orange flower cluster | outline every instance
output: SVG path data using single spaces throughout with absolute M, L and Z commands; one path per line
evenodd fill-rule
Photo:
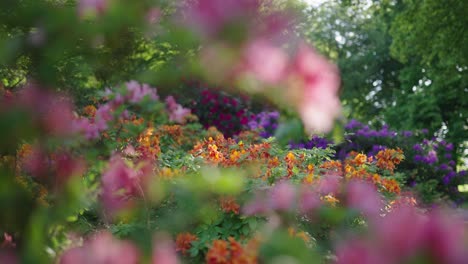
M 147 158 L 152 160 L 156 160 L 158 156 L 161 152 L 159 144 L 160 143 L 159 138 L 159 136 L 155 135 L 154 134 L 154 130 L 151 126 L 150 128 L 148 128 L 139 135 L 137 139 L 138 143 L 139 143 L 136 149 L 141 154 L 143 158 Z
M 293 175 L 293 169 L 296 161 L 296 157 L 295 156 L 292 152 L 288 152 L 288 153 L 284 159 L 286 163 L 287 174 L 287 178 L 291 178 Z
M 95 106 L 93 105 L 88 105 L 83 108 L 83 114 L 84 114 L 89 117 L 95 117 L 96 112 L 97 110 Z
M 227 213 L 229 213 L 231 212 L 235 214 L 239 214 L 240 206 L 235 200 L 233 197 L 224 197 L 220 199 L 220 206 L 223 211 Z
M 215 164 L 219 164 L 225 167 L 235 166 L 254 161 L 259 161 L 265 160 L 270 157 L 269 151 L 270 147 L 269 143 L 252 144 L 247 146 L 241 141 L 238 143 L 232 138 L 225 139 L 223 135 L 219 135 L 215 138 L 209 137 L 209 138 L 197 143 L 193 148 L 191 152 L 194 156 L 200 156 L 206 159 L 208 163 Z
M 206 263 L 211 264 L 250 264 L 257 263 L 257 257 L 258 241 L 252 240 L 244 247 L 238 242 L 234 238 L 230 237 L 228 241 L 220 240 L 214 240 L 212 245 L 206 255 Z
M 288 230 L 288 234 L 292 237 L 297 237 L 301 239 L 307 244 L 311 242 L 311 236 L 307 233 L 303 231 L 297 232 L 293 227 L 289 227 Z
M 320 165 L 320 168 L 323 169 L 334 172 L 336 172 L 340 175 L 342 175 L 342 164 L 340 161 L 336 160 L 331 160 L 325 162 Z
M 198 240 L 198 238 L 194 235 L 190 233 L 186 232 L 187 233 L 181 233 L 177 235 L 176 242 L 176 250 L 177 252 L 181 252 L 183 255 L 187 255 L 188 251 L 192 246 L 191 242 Z
M 180 171 L 178 169 L 174 169 L 166 167 L 163 167 L 163 168 L 159 170 L 158 176 L 163 179 L 171 179 L 180 174 Z
M 377 160 L 377 166 L 382 169 L 385 169 L 393 173 L 394 169 L 395 169 L 395 165 L 398 165 L 404 158 L 403 151 L 397 147 L 396 151 L 395 149 L 387 149 L 379 151 L 376 156 Z
M 398 194 L 400 193 L 400 187 L 398 183 L 395 179 L 389 179 L 383 178 L 378 174 L 369 172 L 363 165 L 374 163 L 372 157 L 367 157 L 366 155 L 350 152 L 350 159 L 346 160 L 345 171 L 345 178 L 349 180 L 350 179 L 356 179 L 365 180 L 369 181 L 383 189 L 388 192 Z M 388 149 L 384 151 L 380 151 L 377 157 L 377 164 L 376 164 L 379 168 L 383 168 L 389 170 L 393 172 L 395 164 L 399 164 L 402 158 L 401 154 L 401 150 Z
M 397 181 L 394 179 L 384 179 L 386 178 L 382 179 L 381 183 L 385 190 L 392 193 L 399 194 L 401 190 L 399 185 Z

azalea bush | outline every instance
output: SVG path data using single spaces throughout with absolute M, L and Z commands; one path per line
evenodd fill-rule
M 437 208 L 421 207 L 418 197 L 409 192 L 405 161 L 418 155 L 423 162 L 431 160 L 435 143 L 429 143 L 408 153 L 406 145 L 389 145 L 372 153 L 362 149 L 341 151 L 312 133 L 326 133 L 332 130 L 341 112 L 337 94 L 340 82 L 337 68 L 292 32 L 294 12 L 266 1 L 248 0 L 203 0 L 172 3 L 146 1 L 136 4 L 129 1 L 81 1 L 2 2 L 6 9 L 29 18 L 19 23 L 14 15 L 6 15 L 5 47 L 14 47 L 6 58 L 16 67 L 27 67 L 27 71 L 5 77 L 0 95 L 0 232 L 3 236 L 0 252 L 0 262 L 5 263 L 283 263 L 417 263 L 428 261 L 439 263 L 464 263 L 467 259 L 466 215 L 440 203 Z M 261 97 L 281 110 L 285 117 L 278 127 L 269 124 L 280 117 L 278 112 L 252 114 L 236 97 L 207 90 L 191 102 L 177 88 L 186 83 L 180 76 L 188 73 L 214 85 Z M 132 67 L 123 72 L 110 66 L 128 62 Z M 308 146 L 294 140 L 305 135 L 312 137 Z M 82 85 L 75 89 L 64 85 L 68 78 Z M 119 40 L 133 45 L 127 51 Z M 154 55 L 159 53 L 163 58 L 151 62 Z M 60 35 L 62 31 L 71 33 L 70 38 Z M 152 44 L 159 37 L 161 46 Z M 58 54 L 54 56 L 36 56 L 39 54 Z M 77 26 L 67 31 L 70 23 Z

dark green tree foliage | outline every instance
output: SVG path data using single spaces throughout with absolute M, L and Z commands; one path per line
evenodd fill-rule
M 389 24 L 393 15 L 384 5 L 373 5 L 369 7 L 364 3 L 344 4 L 337 2 L 330 2 L 322 5 L 318 8 L 308 10 L 308 21 L 303 24 L 302 30 L 316 47 L 320 51 L 336 61 L 340 69 L 343 85 L 341 97 L 345 106 L 347 106 L 351 116 L 363 120 L 383 120 L 382 110 L 389 106 L 395 101 L 395 97 L 400 87 L 400 82 L 397 74 L 403 65 L 390 56 L 390 50 L 391 38 L 389 34 Z
M 34 80 L 59 90 L 66 90 L 77 98 L 79 105 L 87 102 L 86 98 L 95 95 L 90 91 L 113 85 L 120 82 L 135 78 L 141 73 L 150 70 L 154 70 L 176 53 L 174 46 L 170 44 L 158 27 L 166 15 L 171 13 L 174 2 L 162 0 L 149 0 L 134 2 L 130 5 L 124 5 L 125 1 L 112 1 L 105 13 L 98 16 L 80 17 L 77 10 L 77 1 L 73 0 L 5 0 L 0 2 L 0 82 L 5 88 L 13 89 L 23 84 L 28 80 Z M 152 25 L 148 23 L 148 19 L 139 14 L 149 12 L 154 4 L 162 7 L 161 18 Z
M 418 1 L 378 0 L 370 2 L 357 0 L 328 2 L 316 8 L 309 9 L 304 23 L 300 26 L 299 31 L 307 36 L 319 51 L 336 61 L 341 71 L 342 89 L 341 97 L 350 117 L 366 122 L 377 123 L 386 123 L 399 130 L 410 130 L 426 128 L 433 134 L 452 142 L 456 145 L 458 158 L 463 158 L 463 145 L 468 137 L 467 132 L 468 98 L 467 94 L 468 46 L 467 19 L 468 1 Z
M 467 29 L 468 21 L 468 2 L 455 0 L 447 1 L 427 0 L 423 1 L 405 0 L 403 4 L 403 10 L 396 17 L 392 24 L 391 33 L 394 39 L 391 47 L 392 55 L 406 65 L 405 70 L 399 75 L 403 85 L 401 91 L 406 93 L 408 97 L 400 96 L 396 107 L 387 111 L 391 121 L 395 123 L 399 120 L 404 128 L 416 125 L 425 125 L 432 131 L 440 130 L 449 141 L 454 142 L 460 158 L 463 150 L 462 146 L 468 138 L 468 85 L 468 33 Z M 405 112 L 407 118 L 401 118 Z

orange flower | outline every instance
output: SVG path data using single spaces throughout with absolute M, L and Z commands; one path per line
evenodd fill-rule
M 320 167 L 320 168 L 337 172 L 341 175 L 342 175 L 342 163 L 339 161 L 331 160 L 329 161 L 323 162 Z
M 309 184 L 310 185 L 314 183 L 314 175 L 311 173 L 310 173 L 303 179 L 303 183 L 305 184 Z
M 225 198 L 221 198 L 220 201 L 221 205 L 220 205 L 222 210 L 227 213 L 232 212 L 235 214 L 239 214 L 240 206 L 232 197 L 223 197 Z
M 339 201 L 338 199 L 331 195 L 328 195 L 321 197 L 321 200 L 323 200 L 332 206 L 336 206 L 336 205 Z
M 361 154 L 357 154 L 354 159 L 354 163 L 358 166 L 360 166 L 366 163 L 367 161 L 367 156 L 363 154 L 359 153 Z
M 228 248 L 228 244 L 226 241 L 220 240 L 214 240 L 212 246 L 207 253 L 206 258 L 206 263 L 210 264 L 214 264 L 229 263 L 229 257 L 230 253 Z
M 83 113 L 88 116 L 90 117 L 94 117 L 96 113 L 97 110 L 95 106 L 93 105 L 88 105 L 83 108 Z
M 395 164 L 399 164 L 404 158 L 403 152 L 402 150 L 398 148 L 399 149 L 387 149 L 379 151 L 376 156 L 377 160 L 377 165 L 379 168 L 389 170 L 392 174 L 395 168 Z
M 223 263 L 228 264 L 252 264 L 257 263 L 257 256 L 258 242 L 254 239 L 249 242 L 246 246 L 243 246 L 233 238 L 229 236 L 228 240 L 229 242 L 221 240 L 217 240 L 213 241 L 213 245 L 209 250 L 206 256 L 206 263 L 213 264 Z
M 190 244 L 194 241 L 198 240 L 198 238 L 194 235 L 190 233 L 186 232 L 187 233 L 181 233 L 177 235 L 176 242 L 176 251 L 180 252 L 184 255 L 186 255 L 190 249 L 192 245 Z
M 394 179 L 382 179 L 382 184 L 383 186 L 387 191 L 392 193 L 399 194 L 401 190 L 399 185 L 397 181 Z

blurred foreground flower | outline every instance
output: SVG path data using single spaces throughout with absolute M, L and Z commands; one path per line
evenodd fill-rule
M 80 247 L 69 249 L 61 256 L 60 261 L 61 264 L 80 264 L 84 263 L 105 264 L 109 263 L 120 264 L 139 263 L 140 254 L 135 246 L 131 243 L 127 241 L 122 241 L 114 238 L 110 233 L 104 231 L 97 234 L 92 238 L 84 243 L 84 245 Z

